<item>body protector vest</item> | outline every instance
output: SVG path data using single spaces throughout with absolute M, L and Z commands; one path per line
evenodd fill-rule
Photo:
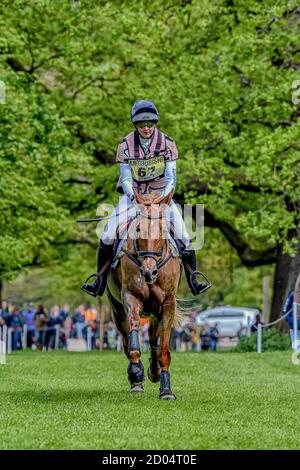
M 141 144 L 138 132 L 134 131 L 127 135 L 119 145 L 117 151 L 116 162 L 121 163 L 125 163 L 130 164 L 133 181 L 133 189 L 142 194 L 158 190 L 165 188 L 166 183 L 164 174 L 166 161 L 177 160 L 178 154 L 175 142 L 161 131 L 155 128 L 153 134 L 148 153 L 146 154 Z M 122 193 L 121 179 L 119 178 L 117 189 L 118 192 Z

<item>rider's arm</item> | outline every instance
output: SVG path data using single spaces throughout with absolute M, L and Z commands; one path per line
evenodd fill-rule
M 134 197 L 133 186 L 133 181 L 132 177 L 131 168 L 129 164 L 127 163 L 121 163 L 120 166 L 121 182 L 124 193 L 125 194 L 131 199 L 135 198 Z
M 172 189 L 175 189 L 176 185 L 176 160 L 172 160 L 174 161 L 167 161 L 166 164 L 164 176 L 165 176 L 166 185 L 163 194 L 165 195 L 169 194 Z

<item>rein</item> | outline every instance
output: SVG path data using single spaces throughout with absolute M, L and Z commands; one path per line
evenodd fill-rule
M 131 208 L 127 208 L 122 211 L 116 214 L 113 214 L 109 216 L 105 217 L 93 218 L 89 218 L 77 219 L 76 223 L 94 222 L 96 222 L 104 220 L 108 220 L 114 217 L 116 217 L 128 211 Z
M 104 220 L 108 220 L 114 217 L 117 217 L 122 214 L 129 211 L 132 207 L 129 207 L 116 214 L 113 214 L 109 216 L 105 217 L 91 218 L 87 218 L 77 219 L 76 223 L 96 222 Z M 136 215 L 133 220 L 139 215 L 143 216 L 142 217 L 154 220 L 163 218 L 163 215 L 161 214 L 158 216 L 152 216 L 148 214 L 144 214 L 139 208 L 135 207 L 136 209 Z
M 136 239 L 133 239 L 134 245 L 135 253 L 131 253 L 125 249 L 122 250 L 126 256 L 140 268 L 142 265 L 141 259 L 148 257 L 154 258 L 157 262 L 156 258 L 159 258 L 157 265 L 157 269 L 159 269 L 167 263 L 172 255 L 171 250 L 167 256 L 168 247 L 167 238 L 165 241 L 163 248 L 160 250 L 139 250 L 137 244 Z M 104 220 L 108 220 L 129 211 L 132 207 L 125 209 L 118 213 L 105 217 L 91 218 L 87 218 L 77 219 L 77 223 L 98 222 Z M 152 216 L 151 214 L 145 213 L 140 209 L 138 205 L 135 205 L 136 213 L 134 217 L 131 221 L 130 225 L 140 216 L 147 219 L 152 220 L 157 220 L 161 219 L 165 216 L 161 213 L 157 216 Z M 163 252 L 164 246 L 166 249 L 166 253 L 163 258 Z

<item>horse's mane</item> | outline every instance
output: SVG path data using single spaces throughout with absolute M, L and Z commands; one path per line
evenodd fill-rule
M 142 201 L 144 205 L 159 204 L 162 199 L 164 199 L 164 196 L 163 196 L 157 192 L 154 191 L 144 195 L 139 195 L 139 196 Z

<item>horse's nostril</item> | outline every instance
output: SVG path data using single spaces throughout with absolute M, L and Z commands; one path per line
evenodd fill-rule
M 157 269 L 155 269 L 154 271 L 153 269 L 152 276 L 155 277 L 156 277 L 158 273 Z

